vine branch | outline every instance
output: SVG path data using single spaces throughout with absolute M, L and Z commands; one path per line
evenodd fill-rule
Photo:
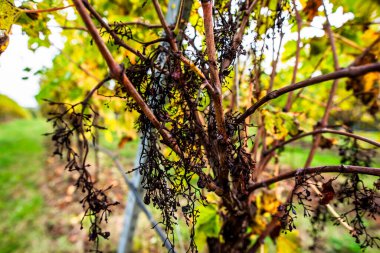
M 213 24 L 213 5 L 212 1 L 201 1 L 203 12 L 204 18 L 204 22 L 206 45 L 207 45 L 206 49 L 212 83 L 214 90 L 214 97 L 213 95 L 215 109 L 216 119 L 218 131 L 226 141 L 227 135 L 225 127 L 225 121 L 223 108 L 222 101 L 222 90 L 220 78 L 217 63 L 215 42 Z
M 380 62 L 377 63 L 369 64 L 356 67 L 351 67 L 343 68 L 334 72 L 318 76 L 305 80 L 299 82 L 293 85 L 289 85 L 279 89 L 271 92 L 266 95 L 254 104 L 248 109 L 239 117 L 237 119 L 237 123 L 242 123 L 247 117 L 251 115 L 259 108 L 266 103 L 276 98 L 289 92 L 316 84 L 322 83 L 328 81 L 346 77 L 353 77 L 360 76 L 366 74 L 370 72 L 376 72 L 380 71 Z
M 325 133 L 329 133 L 346 136 L 368 143 L 380 148 L 380 143 L 375 141 L 352 133 L 341 131 L 330 129 L 324 128 L 306 133 L 301 134 L 296 136 L 273 147 L 265 152 L 264 155 L 265 155 L 269 154 L 282 147 L 290 143 L 307 136 L 313 136 L 317 134 Z
M 355 173 L 376 176 L 380 176 L 380 168 L 365 167 L 361 166 L 345 165 L 336 165 L 334 166 L 323 166 L 308 168 L 299 169 L 291 171 L 261 182 L 253 184 L 248 187 L 248 190 L 251 192 L 255 190 L 263 187 L 267 187 L 272 184 L 281 181 L 286 180 L 298 176 L 302 176 L 310 174 L 321 173 L 346 173 L 350 174 Z

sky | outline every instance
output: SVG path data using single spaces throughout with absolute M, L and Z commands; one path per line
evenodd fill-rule
M 39 48 L 34 52 L 28 49 L 28 36 L 22 33 L 21 26 L 17 25 L 13 25 L 10 34 L 10 39 L 8 47 L 0 56 L 0 94 L 4 94 L 11 98 L 24 107 L 33 108 L 38 106 L 37 102 L 35 98 L 39 91 L 39 85 L 40 75 L 32 75 L 37 71 L 45 67 L 47 68 L 51 67 L 54 56 L 59 53 L 59 49 L 63 48 L 64 40 L 60 35 L 62 29 L 58 28 L 58 24 L 52 19 L 47 24 L 51 31 L 49 38 L 50 42 L 55 46 L 49 48 L 43 47 Z M 59 11 L 67 14 L 67 20 L 75 19 L 75 15 L 73 10 L 71 8 Z M 14 2 L 16 6 L 20 6 L 23 1 L 19 0 L 15 0 Z M 26 68 L 32 69 L 28 72 L 22 71 Z M 64 5 L 68 5 L 67 1 L 63 1 Z
M 37 107 L 37 102 L 34 97 L 39 92 L 39 76 L 33 75 L 36 71 L 44 67 L 51 67 L 53 57 L 60 51 L 56 47 L 47 48 L 43 47 L 39 48 L 34 52 L 28 49 L 28 37 L 22 34 L 21 27 L 17 25 L 13 25 L 8 47 L 0 57 L 0 93 L 8 96 L 17 102 L 22 106 L 27 107 Z M 59 44 L 61 44 L 58 31 L 55 31 L 49 38 Z M 30 72 L 22 71 L 26 68 L 31 68 Z
M 62 48 L 64 42 L 60 34 L 61 29 L 57 28 L 53 20 L 49 25 L 53 33 L 49 37 L 50 41 L 54 44 L 54 47 L 48 48 L 43 47 L 39 48 L 34 52 L 28 49 L 27 40 L 27 36 L 22 34 L 21 27 L 17 25 L 13 25 L 8 48 L 0 55 L 0 93 L 8 96 L 24 107 L 37 107 L 37 102 L 35 98 L 39 90 L 39 83 L 40 77 L 32 74 L 44 67 L 51 67 L 53 57 L 60 52 L 58 48 Z M 301 33 L 302 37 L 319 36 L 323 36 L 322 24 L 326 21 L 324 17 L 316 17 L 312 24 L 315 27 L 303 28 Z M 339 9 L 329 17 L 332 24 L 338 27 L 348 20 L 353 18 L 353 14 L 343 14 L 343 9 Z M 296 34 L 290 34 L 291 39 L 296 39 Z M 30 68 L 32 70 L 28 72 L 22 71 L 26 68 Z M 328 12 L 331 12 L 331 6 L 328 6 Z

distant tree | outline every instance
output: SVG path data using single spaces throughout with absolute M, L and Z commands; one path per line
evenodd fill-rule
M 24 118 L 30 118 L 31 114 L 24 108 L 23 108 L 19 105 L 13 100 L 7 96 L 2 94 L 0 94 L 0 121 L 1 123 L 6 122 L 10 120 Z
M 74 0 L 77 19 L 67 18 L 65 11 L 52 15 L 64 31 L 67 41 L 61 55 L 56 57 L 53 68 L 45 72 L 41 96 L 49 96 L 50 104 L 56 108 L 49 116 L 55 128 L 52 138 L 56 146 L 55 153 L 67 157 L 67 170 L 79 172 L 77 186 L 86 194 L 82 202 L 86 215 L 91 217 L 90 240 L 98 242 L 99 236 L 107 238 L 110 234 L 100 229 L 114 203 L 106 197 L 106 189 L 97 189 L 89 171 L 86 159 L 90 148 L 89 139 L 94 139 L 96 129 L 120 128 L 124 125 L 107 125 L 109 117 L 131 112 L 138 112 L 134 127 L 140 132 L 143 145 L 141 165 L 136 169 L 143 175 L 144 202 L 161 210 L 163 224 L 169 240 L 174 243 L 173 230 L 178 218 L 185 219 L 191 230 L 189 251 L 196 251 L 196 232 L 206 234 L 209 252 L 256 252 L 268 235 L 276 242 L 280 231 L 291 231 L 296 228 L 296 216 L 302 214 L 310 219 L 313 228 L 311 234 L 314 241 L 311 249 L 324 246 L 318 243 L 319 234 L 328 218 L 345 228 L 362 248 L 379 247 L 379 237 L 370 233 L 366 219 L 379 218 L 379 182 L 380 168 L 370 167 L 380 143 L 354 133 L 354 122 L 379 122 L 380 38 L 378 21 L 380 9 L 379 1 L 321 0 L 297 1 L 293 0 L 201 1 L 182 0 L 179 15 L 175 24 L 167 24 L 163 16 L 167 9 L 167 1 L 98 1 L 93 4 L 86 1 Z M 294 161 L 297 166 L 291 169 L 282 162 L 283 151 L 292 143 L 310 137 L 307 161 Z M 313 160 L 320 148 L 335 150 L 341 163 L 318 166 Z M 216 218 L 200 221 L 202 226 L 214 226 L 204 232 L 196 219 L 205 209 Z M 356 116 L 353 123 L 349 117 L 330 117 L 351 109 Z M 102 105 L 105 97 L 117 102 L 108 104 L 114 115 L 107 114 Z M 80 153 L 73 141 L 75 135 L 80 141 Z M 183 16 L 186 8 L 190 8 L 189 21 Z M 89 90 L 85 83 L 92 85 L 91 90 L 84 97 L 83 92 Z M 41 43 L 42 35 L 33 42 Z M 49 29 L 41 27 L 41 34 Z M 102 81 L 99 73 L 106 76 Z M 122 117 L 124 122 L 131 121 Z

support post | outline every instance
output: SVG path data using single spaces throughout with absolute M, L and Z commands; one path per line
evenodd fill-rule
M 139 210 L 134 193 L 130 190 L 127 197 L 127 201 L 124 214 L 124 223 L 122 233 L 121 232 L 118 248 L 118 253 L 130 253 L 133 247 L 133 239 L 135 232 L 136 227 L 138 220 Z M 181 0 L 170 0 L 167 13 L 165 19 L 168 24 L 173 24 L 176 22 L 176 18 L 180 11 Z M 133 174 L 132 182 L 140 194 L 144 193 L 141 186 L 141 181 L 142 177 L 137 169 Z M 188 20 L 193 0 L 182 0 L 184 5 L 182 16 L 183 19 Z M 148 159 L 145 157 L 141 157 L 143 147 L 143 143 L 140 142 L 134 165 L 135 168 L 139 166 L 142 161 L 139 159 Z M 150 145 L 147 143 L 147 147 Z M 174 250 L 170 251 L 174 253 Z

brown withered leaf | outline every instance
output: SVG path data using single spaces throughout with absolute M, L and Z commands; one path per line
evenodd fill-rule
M 118 144 L 118 148 L 121 149 L 125 146 L 125 144 L 133 140 L 134 139 L 130 136 L 126 135 L 122 137 Z
M 0 30 L 0 55 L 4 52 L 7 47 L 9 43 L 9 37 L 5 30 Z
M 322 197 L 320 201 L 320 204 L 325 205 L 329 204 L 329 202 L 333 199 L 335 195 L 335 191 L 332 185 L 333 180 L 330 180 L 325 183 L 323 183 L 322 188 L 322 192 L 321 190 L 322 196 Z
M 367 112 L 374 116 L 379 112 L 380 108 L 378 100 L 380 93 L 380 73 L 376 72 L 371 72 L 359 77 L 350 78 L 346 82 L 346 90 L 352 90 L 353 94 L 356 98 L 362 102 L 366 107 Z M 355 66 L 360 66 L 372 63 L 376 63 L 380 57 L 380 46 L 376 44 L 371 49 L 371 50 L 363 55 L 358 56 L 355 61 Z M 380 34 L 379 32 L 368 30 L 362 36 L 362 40 L 371 42 L 375 38 L 379 36 Z
M 304 9 L 303 10 L 307 17 L 307 19 L 310 23 L 312 21 L 315 16 L 317 16 L 318 12 L 318 8 L 322 5 L 322 0 L 308 0 Z
M 319 147 L 323 149 L 331 149 L 335 142 L 335 139 L 332 139 L 321 136 L 320 143 L 319 142 Z

